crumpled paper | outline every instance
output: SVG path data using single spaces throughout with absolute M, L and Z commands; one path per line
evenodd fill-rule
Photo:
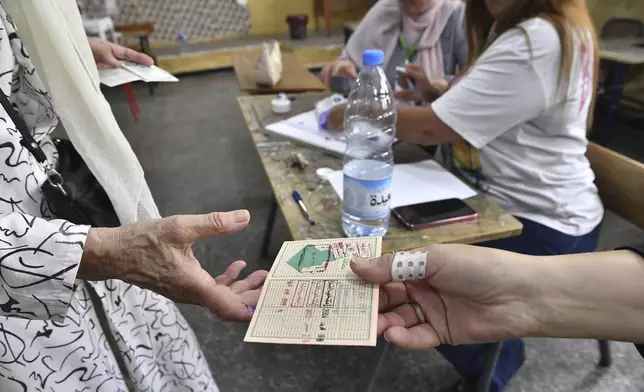
M 263 42 L 260 56 L 256 64 L 255 71 L 255 80 L 258 85 L 264 85 L 274 87 L 279 83 L 282 73 L 282 60 L 280 47 L 278 41 Z

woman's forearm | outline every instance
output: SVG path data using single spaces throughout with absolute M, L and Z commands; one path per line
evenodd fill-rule
M 396 132 L 399 139 L 407 142 L 425 145 L 436 145 L 453 142 L 460 140 L 460 136 L 438 118 L 430 107 L 426 107 L 405 105 L 398 105 L 397 127 Z
M 532 283 L 538 287 L 540 294 L 537 309 L 539 324 L 535 331 L 535 336 L 573 338 L 595 338 L 639 342 L 644 342 L 644 259 L 629 251 L 610 252 L 576 255 L 555 256 L 536 260 L 534 267 L 536 272 Z

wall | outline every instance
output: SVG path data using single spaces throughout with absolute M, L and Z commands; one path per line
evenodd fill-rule
M 118 13 L 113 19 L 116 24 L 128 24 L 147 21 L 155 22 L 155 33 L 150 37 L 154 41 L 177 42 L 178 32 L 183 32 L 189 41 L 205 41 L 225 37 L 244 35 L 248 34 L 250 30 L 250 20 L 247 8 L 238 4 L 235 0 L 117 0 Z M 87 17 L 94 18 L 106 16 L 106 11 L 103 0 L 82 0 L 83 9 Z
M 248 0 L 248 6 L 250 15 L 251 27 L 250 34 L 257 35 L 269 35 L 284 34 L 288 32 L 288 26 L 286 22 L 286 17 L 291 14 L 307 14 L 309 17 L 308 29 L 312 31 L 315 26 L 314 13 L 314 0 Z M 348 12 L 332 12 L 331 17 L 332 27 L 342 27 L 345 20 L 351 20 L 360 19 L 368 9 L 372 1 L 370 0 L 328 0 L 334 9 L 338 9 L 346 8 L 347 4 L 353 11 L 353 15 Z M 324 30 L 324 22 L 323 17 L 319 17 L 320 30 Z
M 592 15 L 595 24 L 599 30 L 606 20 L 610 18 L 619 17 L 636 18 L 644 20 L 644 0 L 587 0 L 587 3 Z

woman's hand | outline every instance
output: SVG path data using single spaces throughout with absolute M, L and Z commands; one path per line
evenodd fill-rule
M 321 78 L 324 84 L 328 87 L 330 87 L 331 78 L 336 77 L 345 77 L 354 80 L 357 78 L 357 68 L 355 64 L 348 60 L 344 60 L 340 59 L 335 61 L 324 66 L 321 72 Z
M 344 116 L 345 112 L 346 104 L 337 105 L 330 110 L 327 119 L 326 129 L 334 131 L 340 131 L 340 132 L 344 130 Z
M 387 254 L 375 260 L 352 260 L 351 267 L 358 276 L 368 281 L 381 284 L 380 305 L 384 313 L 379 316 L 378 329 L 392 343 L 410 349 L 424 349 L 444 344 L 458 345 L 479 342 L 489 342 L 530 335 L 537 331 L 537 324 L 538 282 L 533 282 L 530 272 L 536 258 L 493 249 L 462 245 L 431 245 L 414 251 L 422 253 L 414 267 L 406 272 L 415 271 L 423 275 L 421 279 L 402 282 L 392 282 L 392 262 L 408 264 L 399 252 L 395 258 L 393 254 Z
M 122 60 L 137 63 L 143 65 L 150 66 L 154 64 L 154 60 L 150 56 L 116 44 L 93 37 L 89 37 L 88 39 L 96 64 L 98 65 L 116 68 L 120 67 L 120 61 Z
M 250 219 L 249 211 L 241 210 L 233 212 L 198 215 L 182 215 L 138 223 L 117 228 L 104 228 L 90 229 L 79 268 L 78 277 L 87 280 L 103 280 L 115 278 L 158 293 L 178 302 L 196 304 L 206 307 L 224 320 L 237 321 L 249 321 L 261 292 L 261 286 L 267 275 L 267 271 L 256 271 L 243 280 L 235 280 L 246 264 L 242 261 L 233 262 L 223 274 L 215 278 L 202 268 L 192 251 L 193 243 L 203 238 L 236 232 L 246 227 Z
M 410 63 L 405 66 L 406 72 L 398 75 L 398 84 L 404 89 L 394 93 L 394 97 L 402 101 L 408 101 L 417 102 L 421 101 L 428 102 L 432 102 L 443 94 L 448 88 L 448 81 L 437 79 L 432 80 L 428 79 L 421 65 L 414 63 Z M 407 89 L 409 81 L 415 85 L 414 89 Z

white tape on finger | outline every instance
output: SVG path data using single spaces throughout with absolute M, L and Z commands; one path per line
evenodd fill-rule
M 415 280 L 425 278 L 425 273 L 427 252 L 417 251 L 411 251 L 407 252 L 395 252 L 392 267 L 392 281 L 398 281 Z

